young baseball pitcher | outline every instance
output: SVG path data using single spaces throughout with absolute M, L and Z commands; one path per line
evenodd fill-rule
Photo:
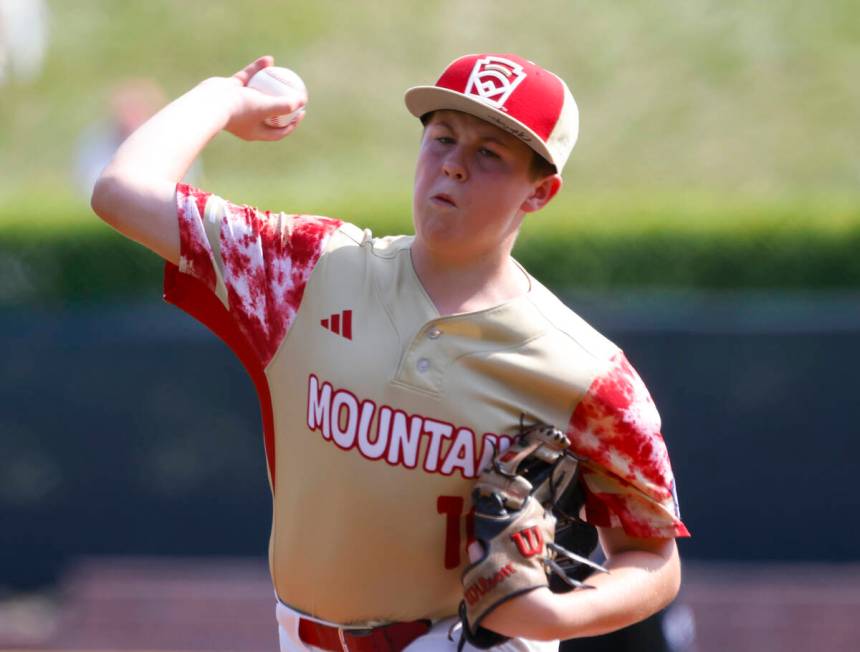
M 222 128 L 245 140 L 282 140 L 300 124 L 303 114 L 286 127 L 266 126 L 266 117 L 299 111 L 307 100 L 301 92 L 276 98 L 247 87 L 250 77 L 274 61 L 264 56 L 230 77 L 210 77 L 159 112 L 122 145 L 96 185 L 92 208 L 107 223 L 166 259 L 165 297 L 220 335 L 243 361 L 258 390 L 274 509 L 269 555 L 282 650 L 445 650 L 496 647 L 508 650 L 552 650 L 560 639 L 597 635 L 634 623 L 666 606 L 679 591 L 680 573 L 675 537 L 689 535 L 679 516 L 674 481 L 656 409 L 642 381 L 620 351 L 559 301 L 510 256 L 523 219 L 546 205 L 562 186 L 561 172 L 578 136 L 578 109 L 568 88 L 555 74 L 513 54 L 463 56 L 450 64 L 435 84 L 408 89 L 405 106 L 424 123 L 414 178 L 413 213 L 415 236 L 377 237 L 341 219 L 263 211 L 178 183 L 201 150 Z M 561 531 L 580 516 L 597 528 L 607 563 L 582 582 L 586 560 L 566 550 Z

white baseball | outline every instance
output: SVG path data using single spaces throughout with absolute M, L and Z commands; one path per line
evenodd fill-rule
M 299 95 L 307 101 L 307 92 L 304 82 L 298 74 L 288 68 L 271 66 L 258 71 L 249 81 L 247 86 L 269 95 L 280 96 Z M 268 126 L 281 128 L 287 126 L 305 111 L 303 107 L 291 113 L 269 117 L 264 121 Z

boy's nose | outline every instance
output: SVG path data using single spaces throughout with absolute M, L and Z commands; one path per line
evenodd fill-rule
M 461 155 L 455 152 L 453 152 L 444 159 L 442 166 L 443 173 L 448 177 L 458 181 L 464 181 L 468 176 L 467 169 L 462 160 Z

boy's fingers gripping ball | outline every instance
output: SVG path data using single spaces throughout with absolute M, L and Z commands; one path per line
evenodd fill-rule
M 288 68 L 272 66 L 259 71 L 248 81 L 248 87 L 273 96 L 296 96 L 307 101 L 307 92 L 304 82 L 298 74 Z M 278 128 L 286 127 L 290 124 L 304 112 L 306 108 L 302 107 L 288 114 L 270 116 L 264 121 L 266 125 Z

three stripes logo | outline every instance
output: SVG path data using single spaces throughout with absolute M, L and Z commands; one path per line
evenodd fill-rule
M 327 318 L 321 319 L 320 323 L 322 327 L 349 340 L 352 340 L 352 310 L 348 309 L 334 314 Z

